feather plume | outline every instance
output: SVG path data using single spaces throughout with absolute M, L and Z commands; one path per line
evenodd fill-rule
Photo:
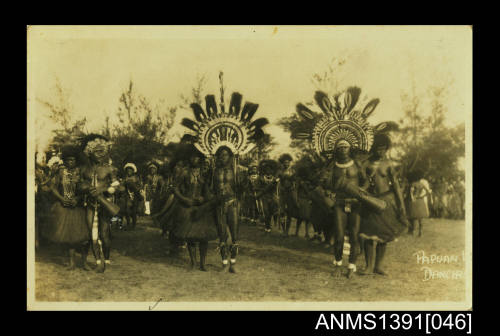
M 389 132 L 398 131 L 399 129 L 399 125 L 395 122 L 389 121 L 384 122 L 380 123 L 374 127 L 374 131 L 377 133 L 385 133 Z
M 231 97 L 229 109 L 229 114 L 234 116 L 237 117 L 239 116 L 241 109 L 242 95 L 237 92 L 233 92 Z
M 347 90 L 348 94 L 349 92 L 350 99 L 349 104 L 346 104 L 347 113 L 348 113 L 354 108 L 358 101 L 361 93 L 361 89 L 358 87 L 349 87 Z
M 259 118 L 252 122 L 249 126 L 250 129 L 261 128 L 268 124 L 269 124 L 269 122 L 267 118 Z
M 307 119 L 311 120 L 314 119 L 314 112 L 312 111 L 303 104 L 301 103 L 300 103 L 296 105 L 296 111 L 303 119 Z
M 322 110 L 325 114 L 332 114 L 333 112 L 333 107 L 326 93 L 325 93 L 321 91 L 316 91 L 314 97 L 315 100 L 317 104 Z
M 257 110 L 259 105 L 248 102 L 246 102 L 243 108 L 243 110 L 241 114 L 241 120 L 244 121 L 250 121 Z
M 202 108 L 199 104 L 193 103 L 190 106 L 192 109 L 195 117 L 197 121 L 201 121 L 206 118 L 206 115 Z
M 186 118 L 183 118 L 181 122 L 182 125 L 196 132 L 198 132 L 199 128 L 198 124 L 190 119 Z
M 212 117 L 216 116 L 218 112 L 216 100 L 214 95 L 206 95 L 205 99 L 206 105 L 206 109 L 208 117 Z
M 256 142 L 263 138 L 265 134 L 262 129 L 258 128 L 253 132 L 251 132 L 251 136 L 249 138 L 250 141 L 252 141 Z
M 379 103 L 381 101 L 377 98 L 373 99 L 372 99 L 365 107 L 362 112 L 363 115 L 367 118 L 371 115 Z

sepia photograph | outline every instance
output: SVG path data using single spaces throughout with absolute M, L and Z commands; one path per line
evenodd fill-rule
M 27 310 L 426 310 L 472 310 L 472 26 L 292 26 L 167 26 L 72 26 L 27 25 Z

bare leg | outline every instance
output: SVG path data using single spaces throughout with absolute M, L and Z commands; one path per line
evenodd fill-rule
M 302 219 L 296 219 L 296 227 L 295 236 L 299 236 L 299 233 L 300 227 L 302 223 Z
M 347 223 L 347 216 L 344 211 L 339 207 L 337 205 L 334 209 L 334 235 L 335 239 L 334 246 L 334 256 L 336 263 L 342 262 L 343 255 L 344 239 L 345 231 Z M 341 277 L 341 267 L 337 265 L 334 269 L 334 277 Z
M 305 238 L 308 239 L 310 238 L 309 232 L 310 230 L 311 224 L 310 222 L 306 220 L 305 229 Z
M 196 246 L 194 242 L 190 240 L 188 240 L 187 244 L 187 248 L 189 253 L 190 261 L 190 267 L 193 269 L 196 263 Z
M 415 227 L 416 225 L 417 220 L 413 219 L 410 222 L 410 226 L 408 230 L 408 234 L 413 236 Z
M 87 262 L 87 258 L 89 249 L 91 242 L 92 241 L 88 241 L 81 246 L 80 250 L 82 257 L 82 267 L 85 271 L 89 271 L 91 270 Z
M 200 258 L 200 270 L 206 272 L 207 270 L 205 266 L 206 259 L 208 248 L 208 242 L 203 240 L 199 242 Z
M 287 215 L 286 218 L 284 230 L 284 234 L 283 232 L 284 237 L 288 237 L 289 236 L 289 232 L 291 225 L 292 218 L 291 217 Z
M 137 209 L 134 209 L 133 213 L 132 214 L 132 229 L 134 230 L 136 226 L 137 220 Z
M 75 268 L 75 249 L 71 247 L 70 249 L 69 247 L 69 263 L 68 270 L 74 270 Z
M 230 259 L 230 263 L 229 272 L 233 273 L 237 273 L 236 266 L 236 259 L 238 254 L 238 250 L 239 246 L 237 242 L 239 237 L 239 227 L 237 207 L 233 207 L 228 209 L 228 216 L 227 218 L 230 231 L 232 244 L 230 247 L 230 252 L 231 254 Z
M 382 268 L 387 245 L 387 243 L 378 243 L 376 247 L 376 254 L 375 261 L 374 272 L 381 275 L 387 275 L 387 274 Z
M 265 232 L 267 233 L 271 232 L 271 218 L 273 217 L 269 216 L 265 219 Z
M 419 230 L 418 237 L 422 237 L 423 224 L 422 219 L 418 219 L 419 226 Z
M 100 230 L 100 237 L 102 244 L 103 253 L 105 261 L 106 264 L 110 264 L 110 260 L 111 238 L 111 232 L 109 222 L 109 218 L 103 214 L 100 214 L 99 222 Z
M 348 216 L 349 234 L 350 251 L 349 256 L 349 264 L 347 276 L 349 279 L 353 276 L 356 271 L 356 265 L 357 257 L 360 253 L 359 241 L 358 239 L 360 224 L 360 214 L 356 211 L 354 211 Z
M 95 238 L 94 224 L 93 226 L 95 217 L 93 216 L 98 216 L 94 208 L 89 206 L 87 209 L 87 224 L 89 228 L 91 235 L 91 244 L 93 253 L 97 263 L 96 271 L 102 273 L 100 272 L 104 272 L 104 258 L 101 247 L 103 247 L 99 243 L 98 234 Z M 99 224 L 96 230 L 99 231 Z
M 366 266 L 364 270 L 360 271 L 360 274 L 365 275 L 369 275 L 373 274 L 375 261 L 376 244 L 373 240 L 366 239 L 364 245 L 365 245 L 364 249 Z

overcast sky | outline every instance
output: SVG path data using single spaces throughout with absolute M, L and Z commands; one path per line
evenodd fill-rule
M 349 56 L 343 69 L 342 84 L 359 86 L 368 98 L 378 97 L 381 101 L 370 120 L 374 123 L 385 120 L 399 120 L 402 116 L 401 92 L 410 90 L 413 80 L 418 94 L 424 93 L 429 86 L 452 80 L 445 103 L 448 109 L 447 122 L 451 125 L 471 119 L 472 111 L 472 30 L 468 27 L 275 27 L 270 26 L 204 27 L 43 27 L 35 26 L 30 29 L 28 37 L 28 114 L 44 115 L 47 111 L 35 98 L 53 100 L 56 75 L 67 91 L 76 117 L 87 116 L 89 131 L 98 130 L 103 124 L 106 115 L 114 115 L 118 106 L 118 99 L 130 79 L 134 81 L 137 91 L 153 101 L 164 98 L 169 106 L 180 104 L 180 94 L 188 95 L 198 75 L 205 74 L 207 78 L 207 93 L 219 94 L 218 72 L 223 70 L 227 102 L 232 91 L 241 92 L 244 100 L 259 103 L 257 117 L 266 116 L 273 122 L 294 112 L 296 103 L 311 100 L 315 89 L 311 82 L 313 73 L 325 71 L 333 58 Z M 266 130 L 275 136 L 279 143 L 276 153 L 286 151 L 290 136 L 271 124 Z M 177 126 L 183 116 L 191 116 L 191 111 L 178 111 Z M 176 126 L 173 131 L 179 133 L 184 131 L 182 127 Z M 39 134 L 45 133 L 44 129 L 38 129 Z

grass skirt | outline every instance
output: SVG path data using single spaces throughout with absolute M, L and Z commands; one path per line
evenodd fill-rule
M 410 219 L 418 219 L 425 218 L 429 217 L 429 212 L 425 199 L 421 198 L 422 199 L 417 199 L 414 201 L 409 200 L 408 209 L 408 214 Z
M 381 242 L 391 242 L 407 229 L 406 223 L 400 220 L 399 211 L 396 206 L 394 194 L 390 193 L 390 194 L 379 197 L 387 203 L 386 209 L 381 213 L 379 213 L 363 207 L 360 229 L 360 236 L 363 238 L 369 239 Z
M 262 201 L 262 205 L 264 213 L 265 218 L 269 218 L 278 213 L 278 208 L 279 204 L 277 199 L 274 195 L 264 194 L 261 199 Z M 282 207 L 281 209 L 281 215 L 283 215 L 283 213 L 284 209 Z
M 182 239 L 201 240 L 214 240 L 218 238 L 216 227 L 215 210 L 215 205 L 209 202 L 200 206 L 187 207 L 177 201 L 173 206 L 171 213 L 169 215 L 167 227 L 173 233 L 175 237 Z
M 46 226 L 41 234 L 50 241 L 57 243 L 63 243 L 72 244 L 81 243 L 90 240 L 90 232 L 86 222 L 86 213 L 83 207 L 68 208 L 63 206 L 60 202 L 57 201 L 52 205 Z

